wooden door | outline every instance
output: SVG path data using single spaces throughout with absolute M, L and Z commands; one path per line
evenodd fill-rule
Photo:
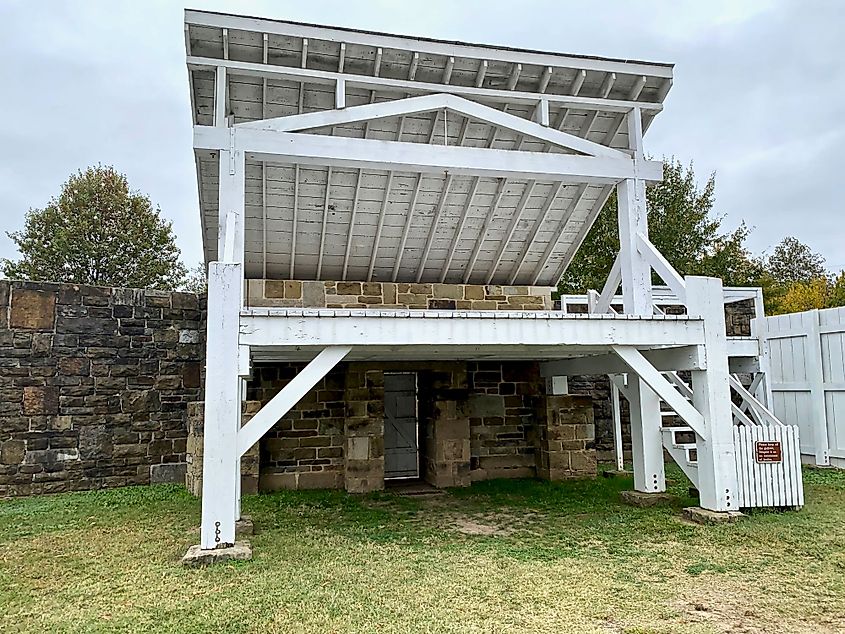
M 413 478 L 419 476 L 419 455 L 416 386 L 416 375 L 411 373 L 385 374 L 385 409 L 384 430 L 385 452 L 385 478 Z

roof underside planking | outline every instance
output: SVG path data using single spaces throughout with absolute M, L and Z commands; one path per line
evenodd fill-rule
M 337 166 L 259 161 L 246 154 L 245 275 L 250 278 L 447 282 L 554 285 L 567 267 L 611 191 L 612 185 L 350 168 Z M 185 30 L 194 124 L 214 126 L 215 66 L 227 65 L 227 113 L 234 124 L 335 108 L 335 77 L 346 78 L 346 108 L 434 93 L 452 93 L 524 119 L 532 119 L 539 98 L 548 96 L 550 127 L 614 148 L 628 148 L 625 111 L 633 101 L 642 106 L 645 130 L 659 111 L 672 82 L 672 65 L 536 52 L 431 40 L 188 10 Z M 572 150 L 452 111 L 440 110 L 313 129 L 307 133 L 414 143 L 570 154 Z M 217 260 L 218 204 L 218 160 L 215 152 L 196 150 L 205 261 Z

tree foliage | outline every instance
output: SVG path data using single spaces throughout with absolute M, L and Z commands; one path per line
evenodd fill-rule
M 750 254 L 744 245 L 749 231 L 744 224 L 732 232 L 723 233 L 721 229 L 722 217 L 713 216 L 715 175 L 711 175 L 702 189 L 698 188 L 692 166 L 686 168 L 674 159 L 664 163 L 664 180 L 648 188 L 646 193 L 649 229 L 649 238 L 681 275 L 704 275 L 721 277 L 726 285 L 749 285 L 758 279 L 762 271 L 761 262 Z M 616 196 L 614 192 L 605 205 L 574 260 L 562 278 L 559 288 L 562 293 L 582 293 L 589 289 L 602 289 L 619 249 Z
M 776 246 L 767 262 L 767 270 L 778 283 L 789 284 L 798 282 L 808 284 L 814 280 L 827 276 L 824 258 L 819 254 L 813 252 L 809 246 L 804 244 L 794 237 L 788 236 Z
M 126 177 L 111 167 L 96 166 L 72 175 L 63 186 L 59 196 L 42 209 L 32 209 L 26 214 L 24 230 L 7 234 L 15 242 L 22 257 L 17 261 L 6 259 L 0 260 L 0 270 L 8 278 L 80 283 L 96 285 L 167 289 L 177 288 L 185 276 L 185 268 L 179 260 L 180 252 L 175 243 L 171 223 L 163 219 L 148 197 L 130 190 Z

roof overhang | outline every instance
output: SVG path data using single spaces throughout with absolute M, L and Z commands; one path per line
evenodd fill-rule
M 633 177 L 659 181 L 659 164 L 633 161 L 626 124 L 629 112 L 641 113 L 644 130 L 659 112 L 672 80 L 672 65 L 521 50 L 433 40 L 189 10 L 185 26 L 205 255 L 207 262 L 218 258 L 218 153 L 237 138 L 245 151 L 245 271 L 247 277 L 397 281 L 430 281 L 554 285 L 572 259 L 616 182 Z

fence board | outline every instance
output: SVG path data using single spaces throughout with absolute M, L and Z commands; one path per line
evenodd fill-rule
M 830 465 L 833 457 L 836 466 L 845 467 L 845 307 L 759 318 L 753 329 L 759 336 L 764 354 L 768 355 L 770 376 L 769 382 L 774 413 L 784 422 L 798 427 L 801 453 L 818 465 Z

